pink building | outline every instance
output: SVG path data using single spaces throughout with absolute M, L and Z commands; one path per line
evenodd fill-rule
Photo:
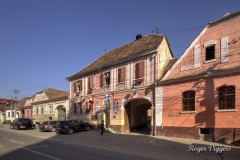
M 106 127 L 117 132 L 123 132 L 140 131 L 144 130 L 150 134 L 154 128 L 153 111 L 155 104 L 155 81 L 163 75 L 164 67 L 172 60 L 172 54 L 166 36 L 152 34 L 145 36 L 137 35 L 136 39 L 119 47 L 104 53 L 104 54 L 87 66 L 76 73 L 68 77 L 67 79 L 70 83 L 70 97 L 71 101 L 70 108 L 70 113 L 69 117 L 72 119 L 81 119 L 90 123 L 97 128 L 103 119 L 104 119 Z
M 198 36 L 194 40 L 179 59 L 157 84 L 156 94 L 158 103 L 156 108 L 160 111 L 156 115 L 156 134 L 175 137 L 181 137 L 206 140 L 221 141 L 230 143 L 240 139 L 240 82 L 239 84 L 240 76 L 240 26 L 240 11 L 233 13 L 228 13 L 219 19 L 208 23 Z

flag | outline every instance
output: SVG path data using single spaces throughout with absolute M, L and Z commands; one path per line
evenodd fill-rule
M 108 102 L 109 100 L 109 95 L 107 93 L 105 96 L 105 101 Z
M 94 104 L 94 99 L 93 98 L 89 98 L 89 102 L 90 104 Z
M 114 94 L 112 92 L 112 100 L 115 101 L 116 101 L 116 98 Z

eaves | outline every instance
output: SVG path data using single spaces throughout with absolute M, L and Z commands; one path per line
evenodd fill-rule
M 157 82 L 157 86 L 156 87 L 169 84 L 173 83 L 186 81 L 191 80 L 199 79 L 209 77 L 211 77 L 225 75 L 236 73 L 240 72 L 240 68 L 235 68 L 237 69 L 225 70 L 215 71 L 209 72 L 205 72 L 201 74 L 194 76 L 188 76 L 180 78 L 166 80 Z

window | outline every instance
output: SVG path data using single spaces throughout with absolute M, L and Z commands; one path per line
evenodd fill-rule
M 80 101 L 79 103 L 75 103 L 74 106 L 74 114 L 82 114 L 82 104 Z
M 27 110 L 27 116 L 29 116 L 29 110 Z
M 110 81 L 110 72 L 107 72 L 100 75 L 100 87 L 107 86 L 109 86 L 111 82 Z
M 183 96 L 182 102 L 183 100 L 183 111 L 195 111 L 195 91 L 185 91 L 184 93 L 183 91 L 182 98 Z
M 14 112 L 12 110 L 12 117 L 14 117 Z
M 7 107 L 7 103 L 6 102 L 2 102 L 2 107 Z
M 135 79 L 145 78 L 144 77 L 144 69 L 145 69 L 144 65 L 144 61 L 142 61 L 140 62 L 135 64 Z
M 10 112 L 8 112 L 8 117 L 10 117 Z
M 93 76 L 89 77 L 88 78 L 88 94 L 92 93 L 93 89 Z
M 39 115 L 39 108 L 36 108 L 36 115 Z
M 43 107 L 41 107 L 41 113 L 43 116 Z
M 210 60 L 215 59 L 215 45 L 211 45 L 213 46 L 206 47 L 206 61 Z
M 225 87 L 220 87 L 219 90 L 219 109 L 235 109 L 235 86 L 223 86 Z
M 75 82 L 75 92 L 81 92 L 82 90 L 82 80 L 78 80 L 80 81 Z
M 53 112 L 53 110 L 52 106 L 49 106 L 50 114 L 54 113 Z
M 118 71 L 118 83 L 124 82 L 125 80 L 125 67 L 121 67 L 123 68 L 119 68 Z
M 200 134 L 209 134 L 209 129 L 205 128 L 200 128 Z

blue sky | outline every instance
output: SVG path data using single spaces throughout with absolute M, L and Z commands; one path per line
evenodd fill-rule
M 105 50 L 108 51 L 134 40 L 137 34 L 147 35 L 152 33 L 155 27 L 159 27 L 159 33 L 167 36 L 172 50 L 175 57 L 179 57 L 208 22 L 218 19 L 228 12 L 235 12 L 240 10 L 240 0 L 205 0 L 201 1 L 193 0 L 88 0 L 90 1 L 77 0 L 0 0 L 0 56 L 1 60 L 0 65 L 0 97 L 10 99 L 14 95 L 13 90 L 19 90 L 18 99 L 32 95 L 48 87 L 69 91 L 69 83 L 64 79 L 80 70 L 103 54 Z

